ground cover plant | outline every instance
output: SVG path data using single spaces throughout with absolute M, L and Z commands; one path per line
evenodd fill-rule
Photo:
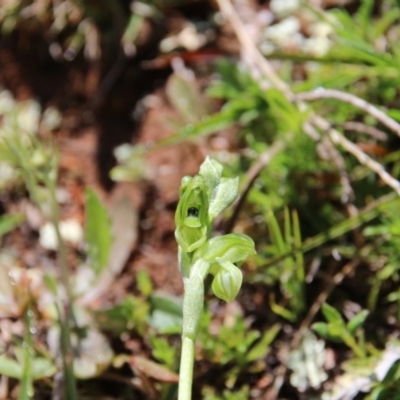
M 320 400 L 399 398 L 399 237 L 400 227 L 399 136 L 399 4 L 396 0 L 308 1 L 119 1 L 4 1 L 0 1 L 0 399 L 316 399 Z

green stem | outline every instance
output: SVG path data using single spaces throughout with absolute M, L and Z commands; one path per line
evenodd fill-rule
M 204 300 L 204 280 L 209 270 L 210 264 L 204 260 L 200 259 L 193 264 L 190 270 L 190 276 L 184 279 L 184 286 L 185 290 L 183 306 L 182 348 L 180 366 L 179 377 L 178 400 L 191 400 L 192 385 L 193 377 L 194 353 L 195 342 L 202 312 Z
M 58 262 L 60 267 L 61 281 L 64 287 L 66 295 L 64 299 L 59 299 L 59 312 L 61 327 L 61 350 L 63 365 L 64 394 L 66 400 L 77 400 L 77 392 L 76 383 L 73 366 L 74 355 L 71 340 L 71 327 L 75 325 L 72 307 L 73 303 L 73 294 L 69 277 L 69 272 L 66 249 L 64 240 L 61 234 L 59 225 L 60 219 L 60 212 L 58 202 L 56 196 L 56 188 L 54 180 L 49 179 L 46 183 L 51 196 L 51 221 L 54 227 L 58 243 L 57 250 Z
M 360 346 L 358 344 L 354 338 L 349 334 L 347 335 L 345 335 L 345 337 L 343 339 L 346 345 L 352 349 L 356 356 L 362 359 L 366 357 L 366 355 L 364 349 Z
M 194 352 L 195 339 L 188 337 L 182 337 L 182 347 L 180 364 L 179 383 L 179 389 L 178 400 L 190 400 L 191 396 L 193 376 Z
M 31 332 L 32 326 L 33 313 L 31 307 L 31 300 L 29 297 L 29 302 L 26 310 L 25 311 L 25 331 L 23 347 L 24 347 L 23 372 L 21 381 L 20 392 L 17 400 L 28 400 L 32 398 L 34 393 L 33 393 L 32 370 L 33 347 L 32 334 Z

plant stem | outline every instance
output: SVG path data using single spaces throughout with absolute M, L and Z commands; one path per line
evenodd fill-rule
M 195 342 L 201 316 L 203 310 L 204 296 L 204 280 L 209 270 L 210 264 L 200 258 L 191 266 L 189 276 L 190 277 L 184 278 L 184 287 L 183 318 L 182 341 L 182 345 L 179 377 L 178 400 L 191 400 L 192 385 L 193 377 L 194 353 Z
M 182 345 L 180 365 L 179 380 L 179 387 L 178 400 L 191 400 L 192 383 L 193 377 L 194 353 L 194 349 L 195 339 L 187 336 L 182 336 Z
M 22 377 L 20 383 L 20 392 L 17 400 L 28 400 L 32 398 L 34 393 L 33 394 L 32 371 L 32 367 L 33 349 L 31 327 L 32 329 L 32 319 L 31 298 L 29 298 L 29 302 L 27 307 L 25 311 L 25 331 L 23 347 L 24 349 L 23 368 L 23 372 Z
M 55 180 L 50 179 L 46 182 L 51 196 L 51 221 L 54 227 L 58 243 L 57 250 L 58 261 L 60 268 L 61 278 L 61 282 L 64 287 L 65 293 L 65 297 L 59 300 L 59 313 L 61 328 L 61 341 L 60 345 L 63 364 L 63 373 L 64 395 L 66 400 L 75 400 L 78 398 L 77 393 L 76 383 L 73 366 L 74 355 L 71 340 L 71 327 L 75 325 L 72 307 L 73 303 L 73 294 L 69 277 L 69 271 L 65 243 L 60 231 L 60 211 L 56 196 L 56 189 Z

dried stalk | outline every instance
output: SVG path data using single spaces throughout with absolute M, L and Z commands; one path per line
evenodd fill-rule
M 383 131 L 372 126 L 369 126 L 363 123 L 355 121 L 348 121 L 342 125 L 342 128 L 347 131 L 353 131 L 359 133 L 364 133 L 377 140 L 383 141 L 387 141 L 388 137 L 388 135 L 384 132 Z
M 395 133 L 400 137 L 400 125 L 386 114 L 370 103 L 352 94 L 337 90 L 320 88 L 313 91 L 300 93 L 295 95 L 295 99 L 299 101 L 313 101 L 321 99 L 334 99 L 348 103 L 370 115 L 380 122 Z
M 375 173 L 389 186 L 400 196 L 400 182 L 394 178 L 388 173 L 386 171 L 382 165 L 371 158 L 356 145 L 352 142 L 343 136 L 340 132 L 333 128 L 331 126 L 324 118 L 315 115 L 311 117 L 313 123 L 320 129 L 328 133 L 329 136 L 334 143 L 340 145 L 347 151 L 357 158 L 360 164 L 364 165 Z

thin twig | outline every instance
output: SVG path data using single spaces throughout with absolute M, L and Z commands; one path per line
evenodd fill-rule
M 367 125 L 363 123 L 354 121 L 349 121 L 347 122 L 346 122 L 342 125 L 341 126 L 344 130 L 357 132 L 366 134 L 377 140 L 383 141 L 387 141 L 388 137 L 386 133 L 379 129 L 375 127 Z
M 386 114 L 370 103 L 352 94 L 337 90 L 320 88 L 312 91 L 295 94 L 295 99 L 301 101 L 313 101 L 321 99 L 334 99 L 348 103 L 360 109 L 373 117 L 394 132 L 400 137 L 400 124 Z
M 400 196 L 400 182 L 394 178 L 388 173 L 386 171 L 382 165 L 371 158 L 356 145 L 343 136 L 340 132 L 333 128 L 331 126 L 326 120 L 321 117 L 315 115 L 311 117 L 312 122 L 320 129 L 328 133 L 329 136 L 334 143 L 340 145 L 347 151 L 355 156 L 361 164 L 366 166 L 375 173 L 389 186 Z
M 353 206 L 352 208 L 350 202 L 354 201 L 355 195 L 353 189 L 351 185 L 349 176 L 346 170 L 345 163 L 341 154 L 337 150 L 329 139 L 325 138 L 321 139 L 321 136 L 314 126 L 308 122 L 306 122 L 303 127 L 306 134 L 311 137 L 314 141 L 318 142 L 322 146 L 317 146 L 317 149 L 320 150 L 320 158 L 328 158 L 333 161 L 339 171 L 340 175 L 340 179 L 344 192 L 342 198 L 343 203 L 349 206 L 347 210 L 350 216 L 355 216 L 356 214 Z

